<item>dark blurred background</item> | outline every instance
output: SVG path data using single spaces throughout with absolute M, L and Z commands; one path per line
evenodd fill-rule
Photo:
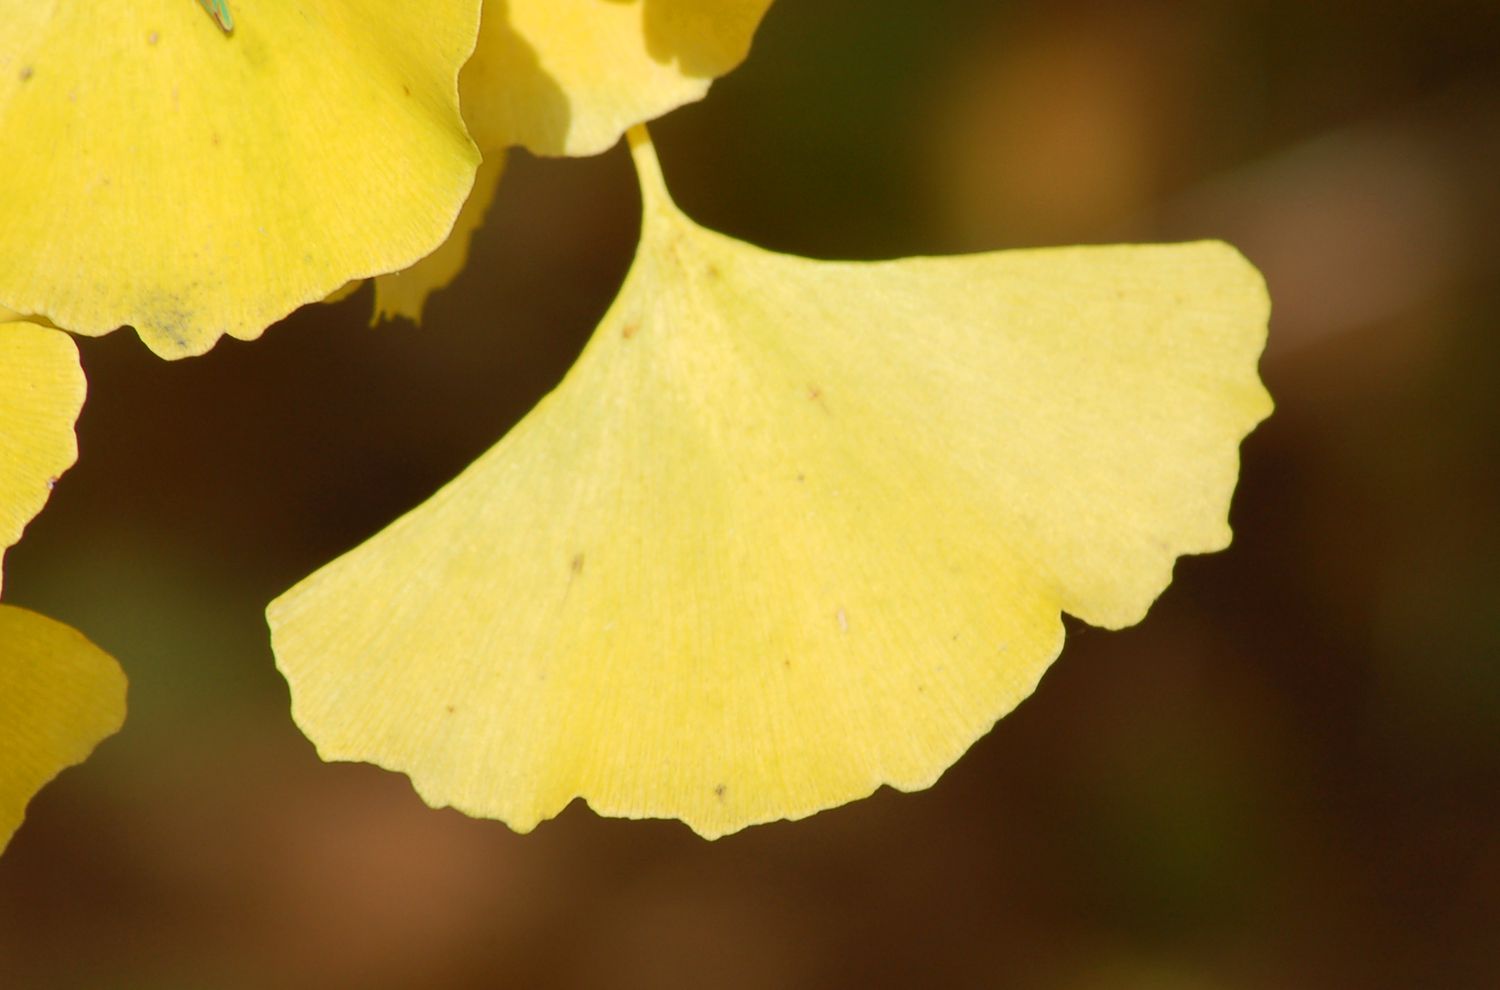
M 1491 0 L 1409 3 L 782 0 L 770 11 L 748 65 L 654 131 L 667 173 L 683 207 L 706 224 L 781 251 L 856 258 L 1077 242 L 1225 237 L 1267 273 L 1276 307 L 1263 371 L 1279 409 L 1246 443 L 1230 551 L 1184 562 L 1143 626 L 1114 635 L 1073 624 L 1067 649 L 1038 690 L 927 793 L 879 795 L 800 823 L 762 826 L 708 845 L 677 823 L 602 821 L 577 804 L 530 836 L 423 806 L 404 778 L 361 765 L 321 765 L 290 720 L 260 610 L 274 594 L 419 502 L 500 437 L 565 370 L 616 290 L 633 248 L 639 210 L 626 157 L 541 162 L 517 154 L 464 276 L 430 303 L 425 325 L 366 326 L 372 293 L 299 312 L 252 345 L 227 340 L 201 360 L 159 363 L 127 332 L 81 344 L 92 392 L 80 426 L 82 458 L 7 561 L 6 598 L 74 624 L 121 659 L 133 682 L 127 729 L 39 795 L 0 867 L 0 987 L 49 987 L 916 986 L 1086 988 L 1500 987 L 1500 305 L 1500 6 Z

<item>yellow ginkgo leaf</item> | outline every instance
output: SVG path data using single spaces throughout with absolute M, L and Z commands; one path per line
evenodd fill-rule
M 466 70 L 464 115 L 484 148 L 486 134 L 544 155 L 590 155 L 613 146 L 627 128 L 704 97 L 713 79 L 730 71 L 745 59 L 753 35 L 772 0 L 488 0 L 474 64 Z
M 74 463 L 78 454 L 74 426 L 85 398 L 86 384 L 73 340 L 65 333 L 26 322 L 0 323 L 0 561 L 6 549 L 18 541 L 26 524 L 42 509 L 57 478 Z
M 42 315 L 70 330 L 97 335 L 128 323 L 162 357 L 205 352 L 223 333 L 248 340 L 301 304 L 321 299 L 350 280 L 405 267 L 443 242 L 470 188 L 478 156 L 459 115 L 456 77 L 476 41 L 480 0 L 450 0 L 418 4 L 397 0 L 333 0 L 315 5 L 233 0 L 234 30 L 226 33 L 200 4 L 186 0 L 122 0 L 106 4 L 0 0 L 0 128 L 13 137 L 0 157 L 0 306 Z
M 566 380 L 492 450 L 420 508 L 272 602 L 269 615 L 278 662 L 291 686 L 294 717 L 325 758 L 366 760 L 408 773 L 425 800 L 528 829 L 580 795 L 604 815 L 679 818 L 707 837 L 776 818 L 796 818 L 868 794 L 880 784 L 924 788 L 1032 689 L 1062 645 L 1061 610 L 1110 628 L 1136 622 L 1168 582 L 1175 557 L 1225 547 L 1240 440 L 1271 408 L 1256 373 L 1269 306 L 1260 275 L 1222 243 L 1053 249 L 873 263 L 818 262 L 766 252 L 695 226 L 669 202 L 644 136 L 633 139 L 646 193 L 642 242 L 621 294 Z
M 63 769 L 82 762 L 101 740 L 119 730 L 125 717 L 126 680 L 117 662 L 68 626 L 20 608 L 0 604 L 0 852 L 4 849 L 23 819 L 25 809 L 32 796 Z

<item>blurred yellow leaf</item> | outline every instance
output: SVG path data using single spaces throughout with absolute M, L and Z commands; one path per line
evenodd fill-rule
M 70 627 L 23 609 L 0 604 L 0 852 L 4 849 L 23 819 L 25 809 L 32 796 L 63 769 L 83 761 L 102 739 L 119 730 L 125 717 L 126 680 L 117 662 Z
M 467 199 L 447 240 L 435 251 L 405 270 L 380 276 L 375 279 L 375 298 L 372 323 L 400 316 L 420 323 L 426 302 L 431 293 L 450 284 L 464 268 L 473 234 L 482 224 L 496 193 L 505 162 L 505 152 L 498 148 L 485 148 L 471 195 Z
M 27 523 L 42 509 L 57 478 L 76 461 L 77 449 L 74 425 L 84 403 L 86 383 L 72 338 L 61 332 L 26 322 L 0 323 L 0 562 L 6 549 L 18 541 Z
M 324 304 L 335 304 L 343 301 L 354 295 L 365 284 L 363 279 L 355 279 L 346 283 L 321 300 Z
M 0 121 L 8 135 L 0 187 L 0 304 L 85 334 L 102 334 L 129 323 L 160 356 L 177 357 L 205 352 L 223 333 L 249 340 L 299 305 L 324 298 L 349 280 L 405 267 L 443 242 L 471 185 L 478 156 L 458 114 L 457 75 L 476 40 L 480 0 L 329 2 L 311 6 L 234 0 L 234 32 L 226 34 L 198 4 L 175 0 L 123 0 L 105 5 L 0 0 Z
M 796 818 L 867 794 L 880 784 L 924 788 L 1030 691 L 1062 645 L 1061 610 L 1110 628 L 1136 622 L 1168 582 L 1175 557 L 1225 547 L 1239 441 L 1271 408 L 1256 373 L 1269 306 L 1259 273 L 1223 243 L 1054 249 L 871 263 L 818 262 L 766 252 L 698 227 L 671 205 L 644 137 L 635 142 L 645 193 L 643 241 L 621 294 L 566 380 L 501 442 L 431 500 L 271 603 L 269 616 L 278 663 L 291 684 L 294 717 L 327 759 L 366 760 L 408 773 L 425 800 L 529 829 L 580 795 L 604 815 L 679 818 L 707 837 L 776 818 Z

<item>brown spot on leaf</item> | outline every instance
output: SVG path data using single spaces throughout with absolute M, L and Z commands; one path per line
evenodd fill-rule
M 727 788 L 725 784 L 721 783 L 716 785 L 714 789 L 715 796 L 722 802 L 725 798 Z
M 579 552 L 572 557 L 570 564 L 570 570 L 573 575 L 582 575 L 585 559 L 583 552 Z
M 639 331 L 639 324 L 633 321 L 625 324 L 621 333 L 623 339 L 629 340 Z
M 806 392 L 806 396 L 808 400 L 816 404 L 826 413 L 829 411 L 824 399 L 824 394 L 821 388 L 815 384 L 808 384 Z
M 447 714 L 452 715 L 456 713 L 456 708 L 453 704 L 448 704 L 445 708 Z
M 19 78 L 22 83 L 27 82 L 33 77 L 34 73 L 33 67 L 28 65 L 21 68 L 19 72 Z

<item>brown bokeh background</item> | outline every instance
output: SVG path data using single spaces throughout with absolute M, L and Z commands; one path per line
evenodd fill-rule
M 517 154 L 464 275 L 431 303 L 425 325 L 365 326 L 372 294 L 300 311 L 253 344 L 226 341 L 201 360 L 159 363 L 128 332 L 81 343 L 92 391 L 80 427 L 82 458 L 7 562 L 6 597 L 74 624 L 121 659 L 133 681 L 127 729 L 41 794 L 0 865 L 0 988 L 935 986 L 1057 988 L 1500 987 L 1500 261 L 1500 10 L 1492 0 L 1370 3 L 780 0 L 745 67 L 655 130 L 678 200 L 702 222 L 766 246 L 815 256 L 874 257 L 1075 242 L 1225 237 L 1267 273 L 1276 307 L 1264 373 L 1279 409 L 1247 442 L 1230 551 L 1187 561 L 1143 625 L 1114 635 L 1071 624 L 1068 646 L 1037 692 L 926 793 L 878 795 L 800 823 L 760 826 L 709 845 L 676 823 L 602 821 L 577 804 L 529 836 L 422 805 L 403 777 L 360 765 L 321 765 L 291 722 L 260 614 L 266 600 L 417 503 L 501 436 L 564 371 L 614 293 L 633 248 L 638 209 L 626 157 L 541 162 Z

